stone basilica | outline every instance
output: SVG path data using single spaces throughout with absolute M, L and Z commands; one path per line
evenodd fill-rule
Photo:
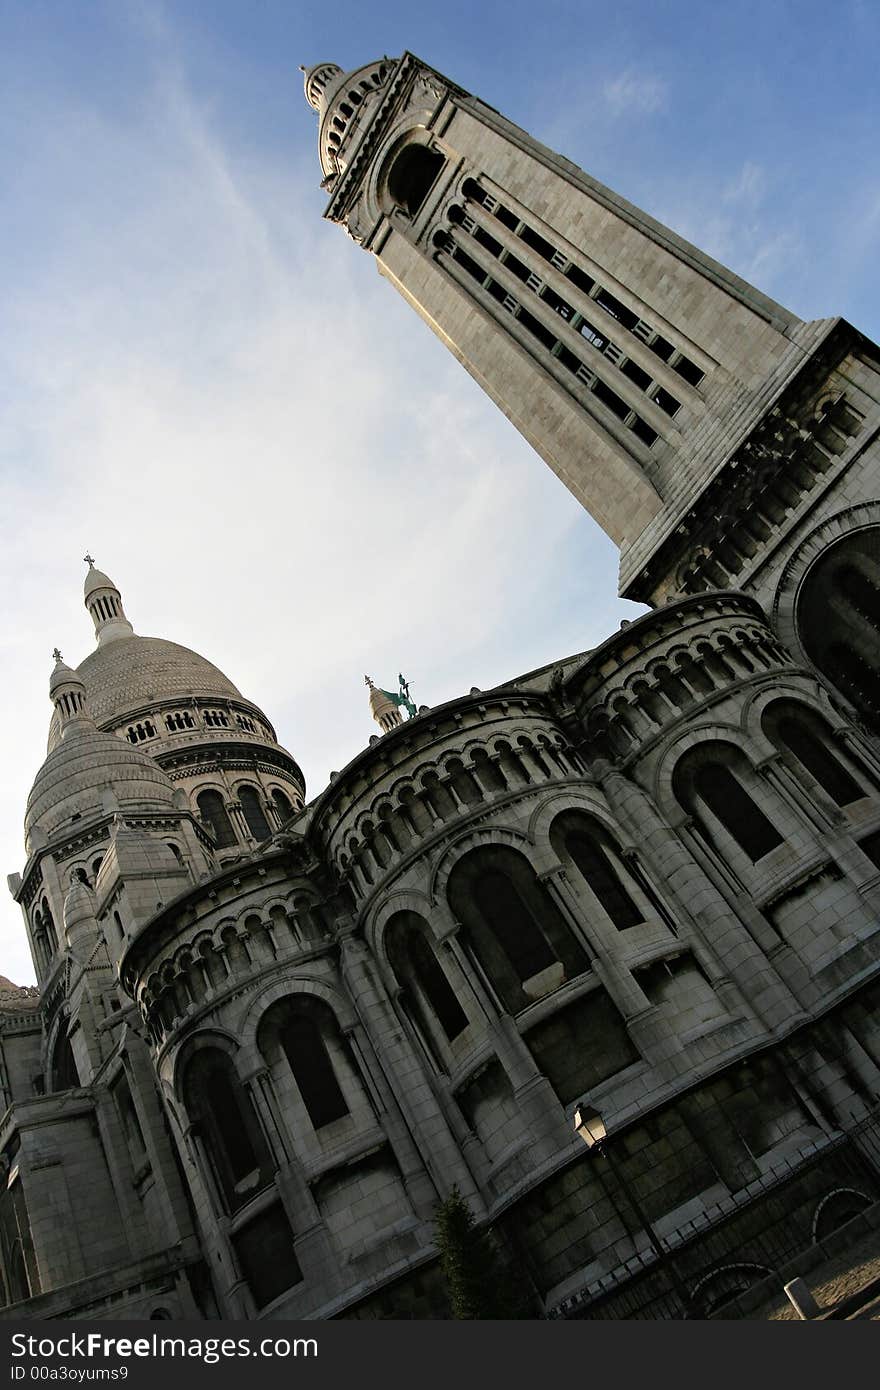
M 534 1318 L 746 1316 L 770 1290 L 875 1221 L 880 1190 L 880 544 L 880 352 L 842 319 L 804 322 L 409 54 L 348 72 L 324 63 L 305 72 L 306 98 L 317 111 L 326 216 L 347 230 L 621 548 L 621 593 L 650 607 L 595 649 L 403 718 L 398 699 L 373 687 L 369 704 L 381 730 L 313 801 L 266 714 L 203 656 L 132 630 L 116 583 L 90 563 L 84 590 L 98 645 L 76 669 L 56 661 L 49 748 L 25 809 L 26 865 L 9 882 L 23 913 L 40 987 L 0 989 L 3 1178 L 0 1235 L 7 1318 L 404 1318 L 449 1316 L 434 1240 L 435 1207 L 456 1185 L 527 1293 Z M 575 1109 L 607 1129 L 606 1142 L 588 1152 L 572 1127 Z

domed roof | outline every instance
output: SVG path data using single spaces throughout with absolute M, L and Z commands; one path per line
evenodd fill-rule
M 95 566 L 91 564 L 84 581 L 84 596 L 86 600 L 95 590 L 105 588 L 116 590 L 116 585 L 106 574 L 94 567 Z
M 122 717 L 146 703 L 195 695 L 209 698 L 243 698 L 235 685 L 213 664 L 190 649 L 165 639 L 132 635 L 95 649 L 76 669 L 85 686 L 90 714 L 96 723 L 104 723 Z M 57 723 L 53 719 L 48 746 L 53 747 L 58 743 Z
M 174 788 L 155 760 L 116 735 L 95 729 L 90 723 L 82 723 L 50 751 L 35 780 L 28 799 L 25 815 L 25 840 L 37 826 L 48 835 L 76 819 L 105 813 L 109 808 L 104 795 L 110 791 L 122 810 L 165 811 L 174 806 Z

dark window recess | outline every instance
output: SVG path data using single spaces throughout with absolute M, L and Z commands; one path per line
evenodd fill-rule
M 200 815 L 207 822 L 218 848 L 230 847 L 236 843 L 236 838 L 221 796 L 219 792 L 210 790 L 200 793 L 197 799 L 197 805 Z
M 463 185 L 462 192 L 466 200 L 474 201 L 483 206 L 487 196 L 485 192 L 474 179 L 467 179 Z
M 565 272 L 566 277 L 579 289 L 586 295 L 589 295 L 596 283 L 594 279 L 576 266 L 574 265 L 569 265 Z
M 490 295 L 499 302 L 504 302 L 508 297 L 508 293 L 503 285 L 496 281 L 490 280 L 486 287 Z
M 674 370 L 687 382 L 691 385 L 696 387 L 702 380 L 704 376 L 704 372 L 694 363 L 685 357 L 681 355 L 679 359 L 674 365 Z
M 880 831 L 876 831 L 858 842 L 861 850 L 878 869 L 880 869 Z
M 422 145 L 409 145 L 403 149 L 396 159 L 389 175 L 388 188 L 393 200 L 412 217 L 418 212 L 445 162 L 441 154 Z
M 636 384 L 643 391 L 647 390 L 651 383 L 652 379 L 650 375 L 634 362 L 630 360 L 627 360 L 622 363 L 620 368 L 621 372 Z
M 646 422 L 639 417 L 637 417 L 632 426 L 632 433 L 650 448 L 656 441 L 659 434 Z
M 866 793 L 849 772 L 817 738 L 797 719 L 789 717 L 781 720 L 778 727 L 779 738 L 802 765 L 839 806 L 845 806 L 864 797 Z
M 495 208 L 495 215 L 502 224 L 511 230 L 515 232 L 519 226 L 520 221 L 517 215 L 502 205 Z
M 215 1047 L 196 1052 L 185 1074 L 185 1103 L 190 1118 L 203 1141 L 221 1190 L 227 1212 L 238 1210 L 271 1180 L 271 1164 L 251 1100 L 235 1073 L 231 1058 Z
M 453 257 L 457 264 L 460 264 L 465 271 L 475 279 L 481 283 L 485 280 L 486 272 L 464 251 L 459 246 L 455 246 L 453 253 Z
M 517 316 L 518 322 L 524 327 L 547 348 L 552 350 L 557 341 L 556 336 L 527 311 L 521 308 Z
M 514 969 L 520 981 L 525 981 L 557 962 L 556 956 L 519 894 L 516 887 L 504 873 L 490 869 L 480 877 L 474 886 L 474 897 L 478 908 Z
M 641 922 L 645 919 L 629 895 L 602 847 L 586 834 L 574 833 L 567 838 L 566 847 L 578 869 L 598 899 L 604 910 L 618 929 L 623 930 Z
M 674 352 L 674 348 L 672 343 L 658 335 L 649 345 L 651 351 L 653 352 L 664 361 L 668 361 Z
M 627 328 L 631 330 L 639 321 L 638 315 L 629 309 L 605 289 L 601 289 L 595 297 L 595 302 L 601 306 L 604 310 Z
M 410 933 L 408 945 L 412 971 L 448 1039 L 453 1041 L 468 1025 L 468 1020 L 459 1003 L 443 969 L 437 960 L 433 950 L 417 928 Z
M 546 260 L 551 260 L 555 253 L 555 248 L 542 236 L 531 228 L 524 225 L 518 234 L 522 240 Z
M 246 822 L 251 833 L 258 842 L 269 838 L 272 832 L 265 815 L 258 794 L 253 787 L 242 787 L 239 792 L 239 799 Z
M 601 380 L 597 380 L 593 388 L 593 394 L 610 410 L 620 419 L 624 419 L 630 412 L 630 407 Z
M 568 322 L 573 318 L 575 312 L 571 305 L 564 300 L 549 286 L 545 286 L 540 295 L 541 299 L 556 312 Z
M 240 1267 L 258 1308 L 262 1309 L 288 1289 L 301 1282 L 303 1277 L 294 1249 L 294 1237 L 283 1207 L 280 1202 L 268 1207 L 233 1236 L 233 1242 Z
M 577 373 L 582 364 L 580 359 L 566 347 L 562 346 L 559 350 L 557 356 L 557 360 L 572 373 Z
M 457 204 L 453 204 L 448 211 L 448 220 L 454 225 L 460 225 L 463 221 L 465 213 L 462 207 Z
M 717 819 L 754 863 L 783 843 L 782 837 L 732 772 L 723 763 L 707 763 L 696 772 L 694 783 L 696 792 Z
M 677 400 L 668 392 L 664 388 L 660 387 L 653 393 L 652 400 L 667 414 L 673 417 L 680 407 L 680 402 Z
M 520 280 L 524 282 L 528 279 L 530 272 L 527 266 L 522 263 L 516 256 L 509 252 L 505 256 L 502 263 L 510 272 Z
M 503 249 L 501 243 L 482 228 L 477 226 L 473 234 L 476 241 L 488 250 L 495 257 L 499 257 Z
M 281 1042 L 312 1124 L 316 1130 L 348 1114 L 349 1109 L 340 1087 L 317 1022 L 303 1013 L 290 1018 L 281 1035 Z

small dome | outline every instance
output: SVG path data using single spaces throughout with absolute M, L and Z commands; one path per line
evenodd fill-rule
M 319 155 L 324 174 L 328 177 L 339 173 L 344 164 L 341 158 L 354 132 L 361 128 L 365 117 L 386 90 L 389 79 L 396 66 L 397 60 L 385 57 L 360 68 L 345 72 L 335 64 L 319 64 L 304 72 L 306 98 L 319 113 Z
M 118 589 L 115 584 L 106 574 L 90 565 L 84 581 L 84 597 L 86 601 L 94 591 L 105 588 L 113 590 Z
M 77 672 L 63 661 L 59 653 L 50 677 L 49 691 L 50 699 L 63 687 L 72 687 L 84 689 L 83 681 Z
M 343 69 L 334 63 L 318 63 L 307 69 L 302 67 L 304 75 L 304 89 L 306 100 L 315 110 L 320 111 L 322 103 L 326 104 L 328 87 L 343 75 Z
M 28 799 L 25 815 L 26 843 L 35 826 L 50 835 L 65 826 L 106 813 L 108 791 L 123 811 L 166 812 L 174 805 L 174 788 L 166 775 L 152 758 L 113 734 L 102 732 L 84 721 L 50 752 L 37 775 Z

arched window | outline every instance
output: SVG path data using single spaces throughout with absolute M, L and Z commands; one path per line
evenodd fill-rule
M 293 810 L 290 802 L 284 792 L 276 787 L 271 793 L 273 801 L 282 822 L 288 820 L 293 814 Z
M 195 1052 L 184 1073 L 183 1096 L 186 1109 L 195 1132 L 201 1138 L 215 1174 L 226 1209 L 231 1212 L 240 1208 L 272 1180 L 272 1168 L 267 1148 L 251 1100 L 237 1076 L 231 1057 L 219 1048 L 207 1047 Z
M 386 930 L 386 945 L 391 965 L 399 984 L 405 992 L 406 1000 L 414 1005 L 417 1015 L 429 1011 L 437 1021 L 447 1040 L 451 1041 L 463 1032 L 469 1021 L 456 996 L 429 940 L 427 924 L 414 912 L 400 912 L 392 918 Z
M 81 1084 L 67 1030 L 63 1028 L 57 1039 L 53 1050 L 51 1066 L 50 1085 L 51 1090 L 55 1092 L 78 1088 Z
M 726 745 L 704 745 L 681 759 L 674 772 L 673 789 L 677 799 L 705 825 L 705 816 L 701 813 L 707 810 L 753 863 L 759 860 L 783 843 L 783 838 L 747 789 L 743 780 L 751 772 L 748 763 L 736 750 Z
M 416 215 L 445 162 L 442 154 L 420 144 L 409 144 L 396 156 L 388 177 L 388 188 L 391 198 L 412 217 Z
M 589 967 L 587 957 L 526 859 L 512 848 L 491 845 L 472 850 L 453 867 L 448 886 L 450 907 L 466 930 L 466 939 L 471 943 L 484 970 L 507 1008 L 515 1013 L 567 978 L 573 978 Z M 557 966 L 559 978 L 553 979 L 551 968 Z
M 606 913 L 619 931 L 643 922 L 645 915 L 636 904 L 624 880 L 626 873 L 620 861 L 619 855 L 609 836 L 592 818 L 577 812 L 563 812 L 553 823 L 550 834 L 551 842 L 562 862 L 571 861 L 584 879 Z
M 238 796 L 246 822 L 251 833 L 258 842 L 269 838 L 272 832 L 265 815 L 256 789 L 250 786 L 243 786 L 238 789 Z
M 58 939 L 53 917 L 47 898 L 45 896 L 42 901 L 43 926 L 45 930 L 48 958 L 53 959 L 58 950 Z
M 695 774 L 694 783 L 697 794 L 750 858 L 756 862 L 783 842 L 781 836 L 728 767 L 720 762 L 709 762 L 699 768 Z
M 218 848 L 222 849 L 236 844 L 236 838 L 221 795 L 217 790 L 209 789 L 202 792 L 197 796 L 196 803 L 202 818 L 208 825 Z
M 781 751 L 789 753 L 839 806 L 845 806 L 861 798 L 867 794 L 847 769 L 834 755 L 828 746 L 832 735 L 824 720 L 806 707 L 794 701 L 779 701 L 770 705 L 764 713 L 762 725 L 769 738 Z
M 832 683 L 838 687 L 875 726 L 880 722 L 880 544 L 880 527 L 870 526 L 854 532 L 831 545 L 810 568 L 799 590 L 796 609 L 797 630 L 807 655 Z
M 335 1016 L 329 1006 L 309 995 L 284 998 L 270 1007 L 260 1025 L 258 1047 L 270 1062 L 279 1048 L 286 1058 L 312 1125 L 316 1131 L 349 1114 L 349 1106 L 339 1082 L 330 1049 L 339 1057 L 346 1051 Z

